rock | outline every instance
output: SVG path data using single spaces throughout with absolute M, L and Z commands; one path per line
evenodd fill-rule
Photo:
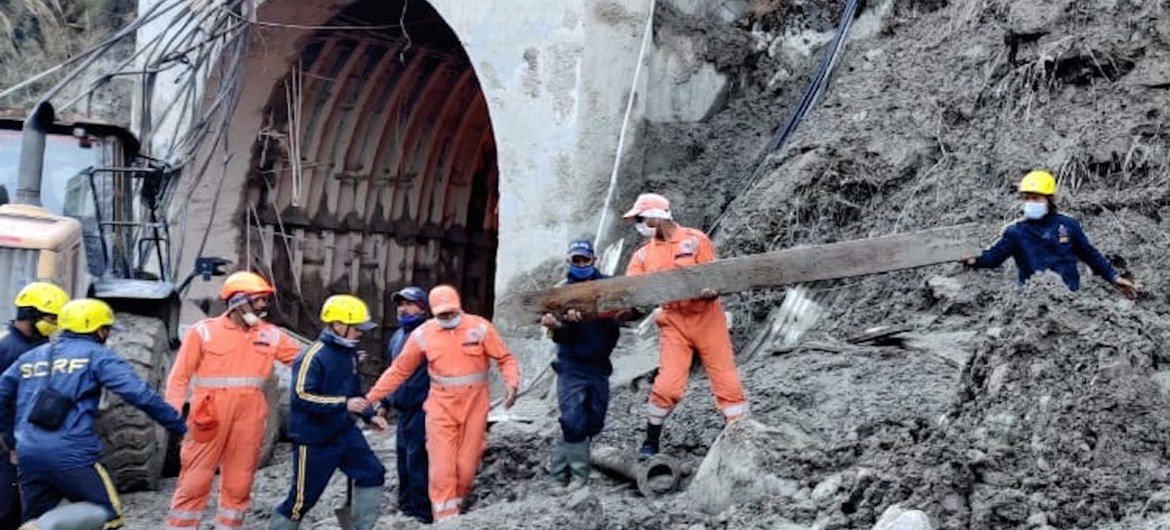
M 1047 0 L 1045 1 L 1021 2 L 1011 2 L 1008 17 L 1008 25 L 1011 31 L 1015 33 L 1031 34 L 1049 32 L 1066 10 L 1069 0 Z
M 1044 512 L 1037 512 L 1028 516 L 1026 523 L 1031 527 L 1040 527 L 1047 526 L 1048 522 L 1048 515 Z
M 765 498 L 774 498 L 781 489 L 795 487 L 772 474 L 760 473 L 766 466 L 769 451 L 779 447 L 796 449 L 810 446 L 812 438 L 794 425 L 786 423 L 781 429 L 768 427 L 753 419 L 746 419 L 732 424 L 722 431 L 704 458 L 687 490 L 686 494 L 698 509 L 708 514 L 719 514 L 735 503 L 746 503 Z
M 841 474 L 834 474 L 817 484 L 811 495 L 812 500 L 819 503 L 828 499 L 838 492 L 841 486 L 842 478 Z
M 915 510 L 905 509 L 895 503 L 886 509 L 873 528 L 873 530 L 933 530 L 929 517 L 923 512 L 919 510 Z

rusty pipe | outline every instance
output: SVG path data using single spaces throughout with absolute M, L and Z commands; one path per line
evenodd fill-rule
M 645 460 L 640 460 L 635 456 L 624 453 L 616 448 L 607 446 L 594 446 L 591 452 L 590 461 L 596 467 L 634 482 L 644 497 L 653 497 L 670 492 L 676 487 L 680 478 L 680 465 L 676 460 L 668 456 L 660 454 Z

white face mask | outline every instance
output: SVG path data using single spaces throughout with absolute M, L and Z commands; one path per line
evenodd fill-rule
M 457 327 L 461 321 L 461 315 L 457 315 L 447 320 L 437 319 L 440 325 L 444 329 L 453 329 Z
M 1022 209 L 1024 217 L 1028 219 L 1034 220 L 1043 218 L 1048 212 L 1048 204 L 1045 202 L 1024 201 Z
M 246 325 L 253 327 L 261 323 L 262 319 L 254 313 L 249 311 L 243 314 L 242 318 Z
M 638 222 L 634 226 L 638 233 L 647 238 L 654 237 L 656 234 L 656 228 L 648 226 L 645 222 Z

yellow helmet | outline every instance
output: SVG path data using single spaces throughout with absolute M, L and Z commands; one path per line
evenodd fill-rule
M 45 282 L 34 282 L 27 285 L 19 291 L 14 301 L 15 307 L 31 307 L 42 313 L 53 315 L 58 315 L 63 307 L 69 300 L 68 294 L 61 288 L 51 283 Z
M 1050 196 L 1055 195 L 1057 186 L 1055 177 L 1050 172 L 1043 170 L 1033 170 L 1025 175 L 1019 184 L 1019 193 L 1032 193 Z
M 339 323 L 356 326 L 359 330 L 368 331 L 377 326 L 371 320 L 370 312 L 365 302 L 355 296 L 342 294 L 330 296 L 323 304 L 320 317 L 324 323 Z
M 92 333 L 103 327 L 116 325 L 115 313 L 110 306 L 102 301 L 94 299 L 80 299 L 69 302 L 62 308 L 58 318 L 60 327 L 65 330 L 75 333 L 84 334 Z

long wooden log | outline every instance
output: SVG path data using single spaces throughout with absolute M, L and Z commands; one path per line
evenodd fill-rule
M 979 255 L 982 248 L 980 236 L 986 232 L 979 224 L 972 223 L 927 230 L 837 243 L 792 248 L 779 251 L 720 260 L 700 265 L 638 276 L 626 276 L 597 281 L 579 283 L 525 293 L 520 296 L 521 308 L 530 313 L 552 312 L 557 313 L 572 309 L 590 313 L 603 312 L 697 298 L 703 288 L 710 288 L 722 293 L 876 274 L 959 261 Z

